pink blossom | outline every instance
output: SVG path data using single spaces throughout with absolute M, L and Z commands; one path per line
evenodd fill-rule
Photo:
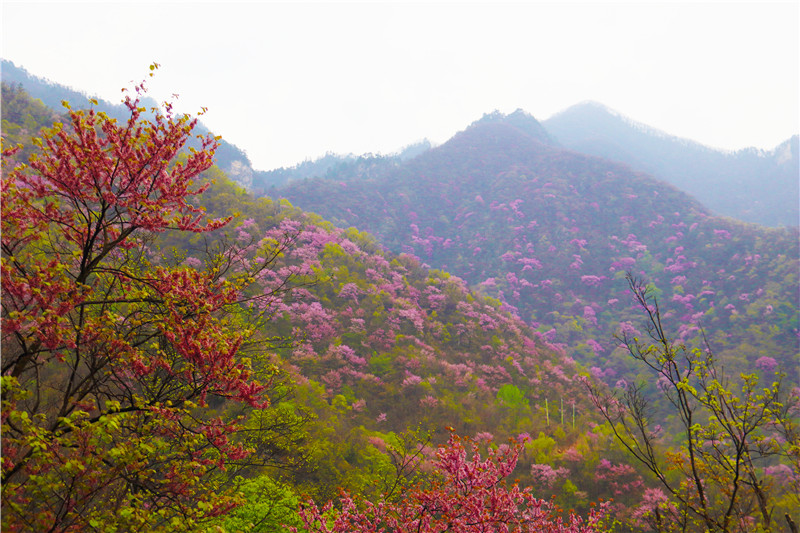
M 402 387 L 405 388 L 412 387 L 421 383 L 422 379 L 420 376 L 412 374 L 406 370 L 406 376 L 402 383 Z
M 351 299 L 358 303 L 358 297 L 362 292 L 355 283 L 349 283 L 342 285 L 338 295 L 340 298 L 347 299 Z
M 641 503 L 633 512 L 632 517 L 634 523 L 643 528 L 658 531 L 663 529 L 663 525 L 673 522 L 677 522 L 679 518 L 678 510 L 661 489 L 645 489 Z
M 492 441 L 494 440 L 494 436 L 492 433 L 488 432 L 480 432 L 475 435 L 474 440 L 477 442 L 483 442 L 487 443 Z
M 773 357 L 763 356 L 756 360 L 756 367 L 768 373 L 773 372 L 777 367 L 778 363 Z
M 431 408 L 436 407 L 440 401 L 436 397 L 428 395 L 423 398 L 419 402 L 421 407 L 426 408 L 424 407 Z
M 583 315 L 584 313 L 584 319 L 588 322 L 596 326 L 597 322 L 596 314 L 593 308 L 588 305 L 584 307 Z
M 583 283 L 588 286 L 596 287 L 601 284 L 603 280 L 608 279 L 604 276 L 588 275 L 584 275 L 580 277 L 582 282 Z
M 531 473 L 535 486 L 544 490 L 551 490 L 558 481 L 567 477 L 569 473 L 568 469 L 561 467 L 555 469 L 549 465 L 545 464 L 535 464 L 537 463 L 531 465 Z
M 202 261 L 194 257 L 187 257 L 183 262 L 183 266 L 195 269 L 201 269 L 203 265 Z
M 601 344 L 599 343 L 594 339 L 588 339 L 586 342 L 595 354 L 595 355 L 599 355 L 603 352 L 603 348 Z

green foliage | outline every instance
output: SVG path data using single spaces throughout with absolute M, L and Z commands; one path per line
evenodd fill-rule
M 538 436 L 524 445 L 527 452 L 533 454 L 533 461 L 537 463 L 546 463 L 550 462 L 557 443 L 556 440 L 542 432 L 539 432 Z
M 626 334 L 620 338 L 631 356 L 643 366 L 672 409 L 673 421 L 669 424 L 656 417 L 640 387 L 632 383 L 617 394 L 604 393 L 589 387 L 598 407 L 618 440 L 636 460 L 643 464 L 669 493 L 675 520 L 691 531 L 738 531 L 742 524 L 765 531 L 779 531 L 777 509 L 791 525 L 798 505 L 795 479 L 800 479 L 800 399 L 796 390 L 787 394 L 778 380 L 764 382 L 756 373 L 727 376 L 711 349 L 691 349 L 667 337 L 657 299 L 652 295 L 652 289 L 629 274 L 629 286 L 646 317 L 646 337 L 640 338 Z M 772 483 L 768 471 L 781 469 L 790 472 L 782 482 Z M 779 502 L 785 505 L 787 498 L 794 501 L 787 507 L 775 507 Z M 664 427 L 672 429 L 672 439 Z M 771 359 L 765 363 L 774 366 L 775 360 Z
M 290 527 L 299 527 L 301 523 L 297 513 L 299 499 L 288 486 L 266 475 L 247 480 L 238 476 L 234 481 L 235 489 L 239 492 L 245 503 L 226 515 L 220 524 L 226 533 L 281 533 L 291 531 Z
M 39 135 L 39 131 L 43 128 L 52 126 L 59 117 L 54 111 L 47 107 L 40 100 L 32 99 L 22 86 L 2 82 L 2 98 L 0 102 L 0 108 L 2 112 L 2 131 L 3 143 L 6 148 L 17 145 L 22 145 L 21 151 L 14 156 L 19 161 L 24 162 L 37 150 L 36 145 L 31 139 Z
M 3 152 L 2 201 L 2 413 L 2 527 L 9 531 L 178 531 L 199 529 L 237 505 L 238 497 L 226 483 L 228 476 L 288 454 L 301 437 L 299 410 L 287 408 L 283 372 L 262 349 L 280 342 L 276 337 L 260 338 L 258 309 L 287 288 L 287 283 L 271 289 L 262 285 L 274 257 L 251 264 L 243 247 L 219 244 L 189 264 L 176 264 L 152 247 L 154 235 L 177 229 L 185 240 L 222 229 L 231 218 L 207 219 L 192 201 L 205 188 L 194 181 L 211 165 L 216 139 L 204 137 L 199 150 L 185 150 L 196 120 L 167 111 L 147 120 L 135 96 L 126 100 L 130 120 L 117 123 L 103 112 L 69 110 L 69 126 L 58 124 L 43 133 L 40 152 L 30 157 L 28 166 L 16 165 L 14 150 Z M 252 409 L 259 410 L 246 426 L 244 419 Z M 271 399 L 278 400 L 278 408 L 268 410 Z
M 187 421 L 205 414 L 238 427 L 234 441 L 250 452 L 250 458 L 230 463 L 227 472 L 185 468 L 180 475 L 201 480 L 196 489 L 209 495 L 196 507 L 198 523 L 173 524 L 167 511 L 158 527 L 184 529 L 213 524 L 230 531 L 271 530 L 298 523 L 293 509 L 298 493 L 324 503 L 344 489 L 373 500 L 398 498 L 408 487 L 431 480 L 419 466 L 449 434 L 448 426 L 463 434 L 480 435 L 486 449 L 524 433 L 537 436 L 524 447 L 514 474 L 523 486 L 533 484 L 532 464 L 547 465 L 560 474 L 556 504 L 586 511 L 591 501 L 612 496 L 610 485 L 595 478 L 602 461 L 620 465 L 625 457 L 613 443 L 612 428 L 595 424 L 601 420 L 579 382 L 600 369 L 643 378 L 643 371 L 630 371 L 623 352 L 607 343 L 611 330 L 634 316 L 624 303 L 614 304 L 622 271 L 612 265 L 629 254 L 639 268 L 651 270 L 664 298 L 697 296 L 691 303 L 709 325 L 707 333 L 732 367 L 746 369 L 759 357 L 785 353 L 783 363 L 795 360 L 795 352 L 785 350 L 797 325 L 796 303 L 787 294 L 788 283 L 797 282 L 791 231 L 764 231 L 710 218 L 673 190 L 655 187 L 660 197 L 635 200 L 624 196 L 654 185 L 642 177 L 611 175 L 602 163 L 582 160 L 580 170 L 571 169 L 566 154 L 540 153 L 523 165 L 513 157 L 529 154 L 529 146 L 495 124 L 496 148 L 473 132 L 457 137 L 446 149 L 427 152 L 407 166 L 392 163 L 393 181 L 383 179 L 380 165 L 356 169 L 345 184 L 311 180 L 292 185 L 290 199 L 299 206 L 314 198 L 327 218 L 348 228 L 340 230 L 319 216 L 301 211 L 286 199 L 255 198 L 212 166 L 192 183 L 212 182 L 198 204 L 211 217 L 233 217 L 229 225 L 203 234 L 148 234 L 148 260 L 126 262 L 141 276 L 156 261 L 171 269 L 213 273 L 213 281 L 235 286 L 241 299 L 226 306 L 224 326 L 243 335 L 240 360 L 267 384 L 270 408 L 250 408 L 211 394 L 200 404 L 172 405 Z M 204 444 L 187 435 L 184 440 L 128 438 L 131 424 L 148 431 L 155 422 L 138 420 L 111 402 L 96 422 L 101 443 L 111 458 L 134 465 L 153 455 L 171 462 Z M 154 528 L 137 496 L 117 496 L 117 507 L 96 507 L 85 512 L 91 527 L 108 528 L 116 511 L 122 527 Z M 37 450 L 49 439 L 38 417 L 7 408 L 9 424 L 27 433 L 24 445 Z M 666 243 L 676 229 L 670 225 L 697 224 L 693 230 L 684 229 L 681 244 L 696 265 L 696 275 L 672 282 L 677 243 Z M 34 404 L 32 393 L 4 375 L 3 401 Z M 620 517 L 629 516 L 641 493 L 617 498 Z M 58 421 L 66 428 L 78 427 L 87 410 L 78 409 Z M 108 318 L 125 315 L 129 304 L 115 301 L 107 306 Z M 66 461 L 64 474 L 77 477 L 83 464 Z M 714 230 L 731 231 L 732 240 L 714 242 Z M 220 510 L 207 507 L 226 494 L 230 506 Z M 796 502 L 785 493 L 775 503 L 783 510 Z M 601 199 L 602 210 L 585 203 L 590 191 Z M 412 250 L 422 258 L 384 251 L 383 243 L 397 251 Z M 463 279 L 442 270 L 429 270 L 423 261 L 444 269 L 457 269 Z M 204 459 L 218 460 L 214 446 L 206 446 Z M 169 380 L 154 380 L 151 390 L 163 390 Z M 642 219 L 619 221 L 635 208 Z M 716 271 L 723 260 L 731 263 L 724 275 Z M 53 487 L 51 480 L 36 489 L 43 494 Z M 484 150 L 497 160 L 485 167 Z M 339 177 L 353 168 L 346 165 L 336 169 Z M 668 310 L 681 317 L 680 303 Z M 660 214 L 666 222 L 650 228 Z M 646 392 L 658 392 L 652 380 Z M 250 268 L 236 270 L 237 260 Z
M 520 408 L 527 407 L 529 403 L 524 394 L 518 387 L 512 384 L 505 384 L 498 389 L 497 396 L 497 400 L 501 402 L 504 405 L 513 408 Z

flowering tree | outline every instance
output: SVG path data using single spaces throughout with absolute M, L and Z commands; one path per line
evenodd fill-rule
M 82 531 L 185 528 L 230 509 L 237 500 L 218 492 L 214 474 L 251 451 L 231 437 L 238 423 L 209 414 L 208 399 L 224 399 L 255 407 L 266 407 L 270 370 L 257 377 L 240 351 L 250 334 L 238 302 L 252 275 L 221 275 L 225 257 L 211 258 L 205 271 L 188 266 L 168 267 L 147 244 L 153 234 L 170 230 L 200 233 L 221 229 L 230 219 L 205 220 L 201 209 L 189 201 L 207 187 L 194 184 L 199 174 L 211 166 L 217 139 L 201 136 L 198 149 L 185 149 L 197 119 L 173 114 L 169 103 L 148 122 L 138 101 L 144 84 L 124 100 L 131 117 L 123 124 L 95 111 L 69 111 L 70 126 L 56 124 L 39 142 L 41 153 L 30 158 L 29 166 L 14 163 L 14 149 L 4 150 L 2 186 L 2 521 L 3 531 Z
M 331 501 L 320 510 L 312 501 L 300 510 L 300 514 L 307 531 L 330 533 L 361 532 L 434 532 L 455 531 L 463 533 L 513 532 L 586 533 L 598 531 L 605 513 L 605 503 L 596 510 L 592 510 L 586 520 L 571 513 L 565 521 L 549 502 L 534 497 L 529 488 L 521 489 L 517 484 L 507 485 L 506 479 L 514 470 L 523 443 L 517 442 L 494 449 L 490 448 L 486 459 L 482 459 L 475 443 L 452 434 L 447 444 L 438 449 L 433 467 L 440 478 L 429 487 L 418 486 L 408 491 L 405 497 L 398 501 L 383 499 L 377 502 L 359 501 L 345 493 L 341 499 L 341 510 L 335 510 Z
M 797 532 L 795 518 L 790 513 L 797 510 L 796 486 L 775 484 L 768 474 L 770 465 L 781 464 L 800 480 L 800 434 L 796 425 L 800 397 L 796 389 L 787 395 L 782 392 L 780 380 L 761 386 L 757 374 L 741 374 L 735 382 L 725 376 L 709 347 L 704 350 L 688 348 L 671 340 L 666 334 L 658 304 L 647 285 L 628 274 L 628 283 L 635 300 L 647 316 L 646 339 L 624 332 L 620 338 L 630 355 L 650 371 L 677 424 L 675 442 L 663 441 L 664 432 L 640 385 L 625 385 L 622 394 L 608 394 L 590 385 L 592 398 L 610 425 L 618 441 L 656 477 L 673 501 L 668 502 L 663 492 L 646 493 L 650 500 L 639 509 L 639 515 L 660 530 L 747 531 L 755 530 L 772 531 L 780 527 L 775 513 L 781 502 L 786 512 L 784 518 L 791 531 Z M 677 446 L 664 452 L 664 446 L 672 444 Z

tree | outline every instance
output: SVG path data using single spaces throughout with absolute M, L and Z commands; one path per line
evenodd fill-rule
M 256 268 L 231 268 L 236 254 L 223 251 L 207 259 L 206 267 L 169 266 L 148 243 L 153 235 L 167 231 L 207 233 L 226 226 L 230 218 L 208 220 L 191 200 L 207 188 L 194 182 L 212 165 L 217 139 L 211 136 L 199 137 L 199 149 L 186 148 L 198 119 L 173 113 L 169 102 L 148 121 L 139 105 L 143 84 L 124 100 L 131 116 L 122 124 L 102 113 L 68 110 L 70 126 L 57 123 L 38 142 L 42 153 L 31 156 L 28 167 L 14 161 L 15 148 L 3 151 L 2 204 L 2 520 L 3 531 L 87 531 L 189 529 L 207 519 L 225 513 L 239 502 L 234 494 L 220 489 L 220 472 L 253 450 L 234 436 L 242 421 L 214 415 L 208 401 L 240 403 L 251 408 L 266 408 L 274 366 L 253 364 L 241 353 L 253 333 L 240 300 L 272 297 L 253 288 L 257 269 L 266 269 L 287 241 L 273 243 Z
M 434 532 L 455 531 L 463 533 L 478 532 L 512 532 L 588 533 L 597 531 L 605 514 L 605 504 L 591 511 L 587 520 L 572 514 L 564 521 L 549 502 L 534 497 L 529 488 L 521 489 L 517 484 L 507 485 L 506 480 L 514 470 L 523 443 L 517 442 L 489 449 L 488 458 L 482 459 L 475 443 L 452 434 L 447 444 L 439 447 L 432 465 L 439 479 L 430 486 L 418 485 L 407 492 L 404 498 L 398 500 L 383 498 L 376 503 L 355 499 L 345 492 L 341 497 L 341 510 L 335 510 L 331 501 L 320 510 L 313 501 L 302 508 L 300 514 L 307 531 L 331 533 L 360 532 Z
M 288 531 L 288 527 L 300 524 L 297 512 L 298 504 L 298 499 L 291 489 L 266 475 L 247 480 L 240 478 L 235 479 L 247 502 L 225 516 L 222 523 L 225 531 L 233 532 L 266 533 L 282 533 Z
M 624 332 L 619 339 L 633 359 L 643 364 L 652 376 L 677 427 L 671 427 L 677 448 L 663 451 L 666 421 L 658 421 L 642 385 L 629 385 L 620 393 L 608 393 L 589 385 L 593 399 L 621 444 L 652 473 L 677 504 L 666 502 L 651 506 L 647 520 L 661 530 L 750 531 L 757 529 L 772 531 L 781 527 L 773 515 L 782 494 L 791 495 L 791 489 L 769 480 L 768 467 L 786 463 L 800 479 L 800 438 L 797 431 L 798 401 L 797 390 L 787 398 L 779 380 L 761 386 L 758 374 L 742 374 L 733 381 L 726 376 L 708 344 L 702 350 L 675 343 L 666 333 L 657 301 L 652 295 L 652 288 L 628 273 L 627 280 L 635 300 L 647 316 L 647 339 Z M 792 531 L 797 531 L 793 518 L 786 513 L 786 521 Z M 797 509 L 797 495 L 787 509 Z

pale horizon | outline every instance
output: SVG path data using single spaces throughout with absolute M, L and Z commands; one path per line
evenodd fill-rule
M 638 123 L 714 148 L 732 151 L 744 148 L 770 150 L 799 132 L 798 2 L 658 2 L 620 3 L 602 2 L 428 3 L 249 2 L 245 3 L 191 2 L 142 3 L 16 2 L 2 3 L 2 57 L 38 76 L 112 102 L 119 101 L 120 89 L 145 78 L 152 61 L 162 66 L 149 84 L 151 96 L 160 101 L 179 93 L 178 109 L 187 113 L 209 108 L 202 120 L 206 127 L 246 152 L 257 170 L 286 167 L 330 153 L 391 153 L 425 138 L 439 145 L 488 112 L 522 109 L 542 121 L 584 100 L 598 102 Z

